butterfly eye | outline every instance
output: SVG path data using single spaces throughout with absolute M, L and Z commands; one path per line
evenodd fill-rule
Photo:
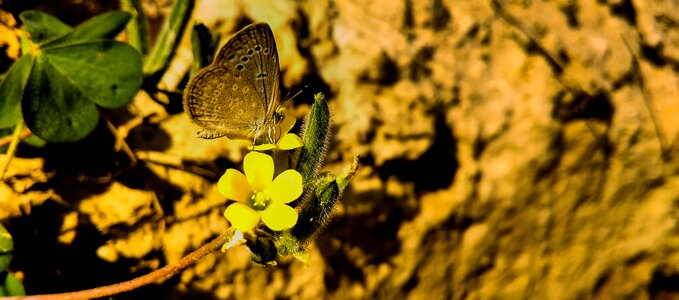
M 274 112 L 273 117 L 274 124 L 278 124 L 278 123 L 282 122 L 285 117 L 285 116 L 282 109 L 279 109 Z

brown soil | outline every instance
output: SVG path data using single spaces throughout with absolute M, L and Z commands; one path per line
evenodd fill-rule
M 261 267 L 251 263 L 245 247 L 211 255 L 166 282 L 118 296 L 122 299 L 168 298 L 173 299 L 366 299 L 469 299 L 679 298 L 679 236 L 677 225 L 679 194 L 679 144 L 679 5 L 671 1 L 410 1 L 245 1 L 199 0 L 193 17 L 225 37 L 251 22 L 268 22 L 275 33 L 281 60 L 283 94 L 303 91 L 291 102 L 301 119 L 316 92 L 326 93 L 334 113 L 334 136 L 324 170 L 338 173 L 358 153 L 363 163 L 326 230 L 311 245 L 310 265 L 286 257 L 275 267 Z M 128 109 L 107 112 L 140 161 L 134 166 L 103 124 L 85 141 L 36 149 L 23 145 L 0 186 L 0 219 L 16 240 L 16 256 L 11 268 L 22 273 L 28 293 L 64 292 L 127 280 L 175 261 L 226 230 L 227 222 L 221 215 L 227 203 L 214 184 L 225 169 L 239 166 L 246 151 L 243 143 L 196 138 L 197 129 L 182 112 L 168 110 L 141 94 Z M 181 79 L 191 60 L 189 40 L 185 38 L 164 84 L 168 89 L 183 88 Z M 168 11 L 169 0 L 144 5 L 156 22 Z M 73 14 L 81 14 L 80 1 L 72 1 Z M 92 6 L 87 13 L 108 9 L 106 5 Z

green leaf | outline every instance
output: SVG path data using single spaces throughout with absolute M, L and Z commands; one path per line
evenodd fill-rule
M 45 146 L 47 142 L 39 137 L 33 134 L 22 140 L 24 143 L 37 148 L 41 148 Z
M 142 84 L 142 65 L 140 53 L 132 47 L 124 43 L 112 41 L 86 43 L 64 47 L 46 49 L 42 52 L 44 56 L 44 62 L 52 65 L 55 72 L 49 76 L 62 76 L 67 78 L 68 82 L 77 88 L 90 100 L 101 106 L 109 108 L 117 108 L 130 103 Z
M 0 275 L 1 280 L 4 276 L 4 280 L 0 282 L 0 297 L 11 296 L 25 296 L 25 290 L 23 284 L 16 277 L 16 276 L 11 273 L 7 272 L 3 277 L 1 272 Z
M 29 10 L 21 13 L 20 18 L 30 34 L 34 43 L 41 44 L 56 39 L 65 35 L 72 31 L 72 27 L 66 24 L 65 24 L 55 17 L 48 14 L 33 10 Z
M 6 269 L 10 262 L 12 258 L 12 253 L 14 244 L 11 236 L 4 226 L 0 223 L 0 272 Z
M 87 136 L 97 125 L 99 116 L 95 103 L 108 108 L 120 107 L 132 101 L 142 82 L 141 59 L 139 52 L 127 44 L 113 41 L 101 41 L 76 44 L 42 50 L 36 60 L 22 99 L 22 110 L 24 121 L 34 134 L 48 142 L 66 142 L 79 140 Z
M 97 109 L 94 103 L 88 100 L 84 93 L 65 76 L 60 73 L 53 65 L 48 62 L 45 56 L 41 55 L 36 61 L 24 94 L 22 106 L 24 121 L 34 134 L 48 141 L 57 142 L 67 142 L 80 140 L 85 137 L 96 127 L 99 117 Z
M 119 11 L 112 11 L 94 17 L 77 26 L 68 34 L 58 39 L 49 42 L 43 45 L 43 49 L 81 42 L 86 42 L 104 39 L 111 39 L 118 35 L 125 27 L 132 15 L 128 13 Z
M 0 84 L 0 128 L 4 128 L 11 127 L 21 120 L 21 108 L 20 104 L 24 88 L 30 74 L 33 63 L 33 57 L 29 55 L 26 55 L 21 57 L 18 61 L 13 64 L 4 80 Z

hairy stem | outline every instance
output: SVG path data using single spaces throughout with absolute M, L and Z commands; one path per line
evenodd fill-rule
M 116 284 L 79 291 L 66 293 L 38 295 L 3 298 L 3 300 L 48 300 L 67 299 L 71 300 L 80 299 L 88 299 L 106 297 L 136 289 L 145 285 L 170 278 L 206 255 L 218 249 L 228 240 L 228 234 L 222 234 L 209 243 L 186 256 L 180 259 L 176 264 L 163 267 L 150 273 L 131 280 Z

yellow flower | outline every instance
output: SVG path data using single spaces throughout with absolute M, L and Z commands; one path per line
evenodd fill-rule
M 250 231 L 262 220 L 266 226 L 275 231 L 279 231 L 290 228 L 296 224 L 298 216 L 296 211 L 287 204 L 298 198 L 302 193 L 302 177 L 299 172 L 290 169 L 283 172 L 273 179 L 274 169 L 273 159 L 268 155 L 257 152 L 250 152 L 244 158 L 244 169 L 245 175 L 236 169 L 228 169 L 218 182 L 218 188 L 221 194 L 230 199 L 238 201 L 228 206 L 223 214 L 236 229 L 244 232 Z
M 288 133 L 293 127 L 296 121 L 295 117 L 286 110 L 282 108 L 277 112 L 284 115 L 283 120 L 278 125 L 281 131 L 282 137 L 276 141 L 276 144 L 270 144 L 252 145 L 251 150 L 261 151 L 265 151 L 273 149 L 288 150 L 298 148 L 302 146 L 302 142 L 299 136 L 292 133 Z

